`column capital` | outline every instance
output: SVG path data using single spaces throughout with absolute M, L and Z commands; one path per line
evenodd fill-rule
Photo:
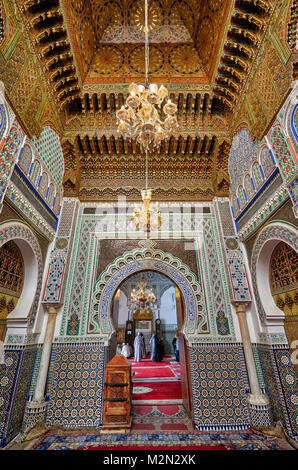
M 53 314 L 57 313 L 59 309 L 63 304 L 61 303 L 42 303 L 42 304 L 45 309 L 49 314 Z
M 234 305 L 235 309 L 237 314 L 244 313 L 246 313 L 247 309 L 251 304 L 251 301 L 231 301 L 232 305 Z

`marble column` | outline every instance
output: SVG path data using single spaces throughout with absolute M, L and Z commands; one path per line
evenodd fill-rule
M 248 375 L 249 383 L 251 392 L 248 397 L 248 402 L 253 405 L 268 405 L 268 399 L 266 395 L 262 394 L 259 385 L 254 359 L 251 340 L 247 320 L 247 308 L 250 304 L 247 302 L 234 302 L 235 307 L 239 323 L 243 346 Z
M 44 341 L 40 363 L 33 401 L 36 403 L 40 403 L 44 401 L 45 389 L 48 371 L 50 359 L 51 352 L 57 314 L 58 308 L 62 305 L 58 304 L 43 304 L 48 313 L 48 317 Z

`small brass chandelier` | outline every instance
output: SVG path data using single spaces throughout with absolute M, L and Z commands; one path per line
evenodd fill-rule
M 150 233 L 151 228 L 156 230 L 160 228 L 162 220 L 160 211 L 159 202 L 152 203 L 151 200 L 152 190 L 148 188 L 148 152 L 146 149 L 146 189 L 141 191 L 143 203 L 136 203 L 134 206 L 134 215 L 131 219 L 134 223 L 138 231 L 140 229 Z
M 165 99 L 168 95 L 168 90 L 162 84 L 159 88 L 156 84 L 149 84 L 148 80 L 149 62 L 148 18 L 148 0 L 145 0 L 145 25 L 144 29 L 145 33 L 145 86 L 133 83 L 128 87 L 129 94 L 124 105 L 116 113 L 118 124 L 118 130 L 124 137 L 131 138 L 136 138 L 136 140 L 144 150 L 148 150 L 151 144 L 154 148 L 158 146 L 162 140 L 168 138 L 178 124 L 176 115 L 178 106 L 169 99 L 165 103 Z
M 137 287 L 132 289 L 131 294 L 131 303 L 143 307 L 146 305 L 152 307 L 156 302 L 156 297 L 154 293 L 152 288 L 146 288 L 147 284 L 143 277 L 142 278 L 142 279 L 138 281 L 137 286 Z

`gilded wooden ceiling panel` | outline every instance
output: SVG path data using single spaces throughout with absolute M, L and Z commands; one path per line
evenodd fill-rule
M 165 142 L 154 152 L 150 152 L 150 174 L 155 186 L 154 197 L 164 200 L 211 200 L 215 195 L 228 195 L 229 186 L 228 163 L 230 144 L 233 134 L 240 125 L 247 125 L 253 137 L 261 138 L 288 94 L 292 81 L 297 75 L 295 0 L 203 0 L 149 0 L 150 81 L 162 83 L 167 86 L 172 100 L 177 104 L 179 127 L 170 140 Z M 39 133 L 44 125 L 50 125 L 60 132 L 65 160 L 64 195 L 74 195 L 85 200 L 116 199 L 118 189 L 134 200 L 140 198 L 139 190 L 143 184 L 143 157 L 136 143 L 123 140 L 116 131 L 116 112 L 125 100 L 129 82 L 144 82 L 144 3 L 140 0 L 0 0 L 0 20 L 5 14 L 5 21 L 0 22 L 0 71 L 8 100 L 30 136 Z
M 144 46 L 135 44 L 115 45 L 106 44 L 98 47 L 91 64 L 87 75 L 85 79 L 85 83 L 99 83 L 103 82 L 114 83 L 119 83 L 144 82 L 144 70 L 145 66 L 144 53 Z M 149 52 L 149 79 L 154 82 L 179 83 L 184 81 L 194 83 L 209 83 L 208 77 L 205 73 L 196 49 L 193 45 L 188 43 L 181 45 L 169 43 L 162 44 L 151 44 Z

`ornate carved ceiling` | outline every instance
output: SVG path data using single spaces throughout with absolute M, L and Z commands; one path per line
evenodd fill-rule
M 63 0 L 63 7 L 78 66 L 82 85 L 106 83 L 127 83 L 133 81 L 143 81 L 144 71 L 144 0 L 99 0 L 89 1 Z M 149 38 L 151 45 L 150 68 L 149 72 L 154 82 L 177 83 L 210 84 L 223 30 L 231 1 L 217 0 L 200 2 L 193 0 L 150 0 L 149 5 Z
M 177 103 L 179 127 L 169 142 L 163 142 L 160 148 L 150 153 L 149 170 L 155 197 L 161 200 L 210 200 L 215 195 L 228 195 L 229 178 L 227 162 L 232 136 L 239 124 L 245 123 L 254 137 L 261 138 L 284 100 L 297 73 L 297 56 L 295 52 L 295 1 L 267 0 L 150 0 L 149 22 L 150 28 L 150 81 L 162 83 L 168 87 L 172 100 Z M 28 134 L 38 134 L 44 124 L 50 124 L 59 132 L 64 150 L 65 164 L 64 186 L 66 195 L 75 195 L 84 200 L 115 199 L 120 192 L 132 199 L 139 199 L 144 179 L 144 158 L 135 142 L 125 141 L 116 132 L 116 112 L 125 100 L 130 81 L 144 82 L 144 66 L 143 1 L 133 0 L 1 0 L 10 19 L 2 43 L 0 37 L 0 67 L 10 103 L 23 123 Z M 17 78 L 16 58 L 21 63 L 21 50 L 27 58 Z

